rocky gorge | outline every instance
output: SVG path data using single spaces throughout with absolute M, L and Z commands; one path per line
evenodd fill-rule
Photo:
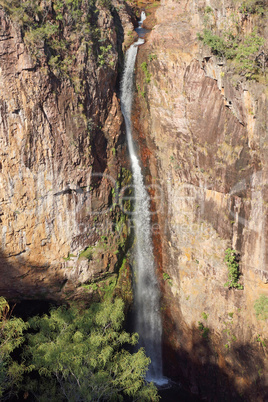
M 161 290 L 161 308 L 163 324 L 163 352 L 164 374 L 175 381 L 183 384 L 198 398 L 217 401 L 238 400 L 265 401 L 267 397 L 267 306 L 265 302 L 268 295 L 267 216 L 268 197 L 267 186 L 267 83 L 265 79 L 265 60 L 258 77 L 247 77 L 237 67 L 198 38 L 206 28 L 216 32 L 236 29 L 246 35 L 257 27 L 264 40 L 259 53 L 266 54 L 268 34 L 264 11 L 245 11 L 246 2 L 182 0 L 178 1 L 164 0 L 159 3 L 138 5 L 145 9 L 147 16 L 143 26 L 150 30 L 138 52 L 136 68 L 136 92 L 133 113 L 133 125 L 144 167 L 144 175 L 152 200 L 152 229 L 158 278 Z M 35 54 L 29 33 L 5 6 L 1 8 L 0 75 L 1 134 L 0 161 L 0 217 L 1 249 L 0 256 L 1 294 L 11 300 L 48 300 L 63 301 L 77 299 L 96 300 L 111 290 L 125 298 L 130 306 L 132 301 L 131 272 L 128 256 L 133 240 L 128 214 L 132 207 L 129 197 L 123 198 L 132 180 L 125 141 L 125 130 L 120 107 L 119 83 L 123 62 L 123 53 L 135 37 L 134 31 L 136 5 L 117 0 L 109 4 L 98 2 L 90 11 L 90 33 L 82 23 L 79 32 L 73 31 L 67 10 L 61 10 L 62 19 L 58 18 L 68 43 L 68 63 L 63 64 L 48 47 L 43 37 L 34 42 Z M 225 259 L 227 249 L 236 250 L 240 287 L 224 286 L 228 280 L 228 268 Z M 55 3 L 45 1 L 42 5 L 50 24 L 55 18 Z M 264 300 L 263 313 L 256 314 L 257 300 Z M 88 14 L 88 2 L 83 2 L 82 11 Z M 39 25 L 40 14 L 33 12 L 33 17 Z

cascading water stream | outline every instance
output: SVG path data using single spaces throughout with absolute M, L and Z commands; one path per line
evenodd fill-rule
M 134 291 L 135 297 L 136 323 L 136 330 L 139 334 L 140 338 L 140 346 L 144 347 L 148 356 L 150 357 L 151 362 L 146 379 L 160 385 L 167 384 L 167 379 L 163 377 L 162 370 L 162 349 L 161 345 L 162 331 L 162 325 L 160 311 L 160 294 L 155 269 L 151 230 L 150 209 L 150 200 L 144 184 L 141 168 L 136 154 L 132 135 L 131 112 L 132 108 L 134 69 L 138 46 L 144 43 L 143 39 L 139 38 L 137 42 L 132 45 L 126 53 L 123 78 L 121 86 L 121 106 L 125 121 L 128 147 L 131 160 L 132 169 L 135 192 L 134 225 L 135 229 L 135 287 Z M 146 16 L 144 11 L 141 16 L 140 27 Z
M 146 18 L 146 14 L 143 10 L 141 13 L 141 18 L 139 22 L 140 27 Z

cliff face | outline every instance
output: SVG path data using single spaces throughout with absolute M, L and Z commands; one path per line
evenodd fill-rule
M 267 241 L 267 209 L 268 203 L 267 180 L 267 87 L 259 76 L 259 82 L 247 79 L 222 57 L 217 57 L 196 38 L 203 25 L 221 30 L 236 14 L 238 26 L 245 32 L 251 32 L 258 16 L 241 14 L 232 2 L 213 1 L 209 3 L 183 0 L 179 2 L 163 1 L 155 15 L 148 19 L 157 23 L 139 52 L 137 64 L 137 87 L 135 125 L 141 144 L 146 176 L 153 199 L 153 229 L 159 275 L 163 292 L 164 356 L 167 375 L 185 382 L 194 393 L 216 400 L 263 400 L 267 386 L 267 320 L 258 319 L 254 306 L 261 295 L 268 295 Z M 124 257 L 130 244 L 129 230 L 123 210 L 131 209 L 130 202 L 120 203 L 119 192 L 131 180 L 125 160 L 125 149 L 122 127 L 123 122 L 116 90 L 119 70 L 122 66 L 122 51 L 133 38 L 130 33 L 133 27 L 126 2 L 114 1 L 112 9 L 100 3 L 96 7 L 92 19 L 92 36 L 85 40 L 86 30 L 76 37 L 69 27 L 65 13 L 57 15 L 68 43 L 70 59 L 60 61 L 39 36 L 33 52 L 31 31 L 24 32 L 20 25 L 0 8 L 0 221 L 1 249 L 0 253 L 1 295 L 11 298 L 77 298 L 88 292 L 109 290 L 117 285 L 117 291 L 131 297 L 129 273 Z M 225 287 L 228 277 L 225 253 L 226 248 L 238 250 L 241 290 Z M 45 2 L 49 19 L 53 15 L 52 2 Z M 267 39 L 267 27 L 263 26 L 262 35 Z M 59 55 L 64 51 L 58 46 Z
M 39 41 L 34 54 L 26 43 L 27 36 L 17 21 L 10 18 L 4 9 L 0 9 L 0 165 L 0 227 L 1 241 L 0 264 L 1 278 L 0 289 L 1 295 L 11 298 L 65 298 L 74 290 L 77 297 L 83 289 L 74 289 L 80 284 L 118 271 L 125 250 L 128 233 L 122 211 L 115 207 L 116 201 L 115 197 L 121 186 L 129 180 L 128 171 L 119 160 L 124 159 L 125 148 L 122 130 L 122 117 L 116 91 L 116 83 L 118 76 L 118 67 L 122 62 L 122 46 L 133 26 L 124 2 L 116 1 L 110 9 L 99 4 L 94 11 L 94 31 L 99 35 L 85 42 L 86 34 L 82 32 L 83 37 L 75 37 L 68 24 L 69 15 L 63 13 L 56 21 L 65 21 L 64 40 L 71 43 L 68 57 L 72 57 L 71 62 L 62 63 L 61 71 L 57 70 L 56 59 L 50 58 L 44 41 Z M 52 3 L 48 2 L 43 14 L 52 15 Z M 63 67 L 69 68 L 69 77 L 63 74 Z
M 264 400 L 267 395 L 267 319 L 257 319 L 254 303 L 262 295 L 268 296 L 267 209 L 268 194 L 267 189 L 267 105 L 267 88 L 264 83 L 248 80 L 235 70 L 225 59 L 214 56 L 210 49 L 197 40 L 197 33 L 202 32 L 205 10 L 209 12 L 216 29 L 227 25 L 232 14 L 236 16 L 240 28 L 245 32 L 251 32 L 256 15 L 244 17 L 231 1 L 224 6 L 222 1 L 206 3 L 193 1 L 182 2 L 163 1 L 156 12 L 157 23 L 140 49 L 138 64 L 135 128 L 145 136 L 139 139 L 151 152 L 142 155 L 152 176 L 147 179 L 157 186 L 160 197 L 153 198 L 158 214 L 158 221 L 154 228 L 159 272 L 163 290 L 164 356 L 166 363 L 166 374 L 185 381 L 194 393 L 216 400 Z M 242 275 L 238 280 L 245 289 L 241 290 L 224 286 L 228 279 L 228 269 L 224 260 L 227 247 L 236 250 L 240 261 L 239 265 Z M 262 33 L 267 43 L 267 33 L 263 29 Z

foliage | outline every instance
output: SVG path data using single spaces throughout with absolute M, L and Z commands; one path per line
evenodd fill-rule
M 264 43 L 264 39 L 258 35 L 255 29 L 253 32 L 245 36 L 244 41 L 240 43 L 236 50 L 235 59 L 237 69 L 241 74 L 244 70 L 246 76 L 249 77 L 254 73 L 258 73 L 259 67 L 258 62 L 256 58 L 258 52 L 260 48 Z
M 202 337 L 205 339 L 207 339 L 208 338 L 209 328 L 204 326 L 202 322 L 199 321 L 198 324 L 198 328 L 201 333 L 202 333 Z
M 234 57 L 234 49 L 236 48 L 237 44 L 235 40 L 235 38 L 232 34 L 228 32 L 224 32 L 222 36 L 217 35 L 212 33 L 212 31 L 208 29 L 204 29 L 202 35 L 198 33 L 198 39 L 202 41 L 208 46 L 210 47 L 213 53 L 221 57 L 225 57 L 228 59 L 230 59 Z
M 94 291 L 98 290 L 98 286 L 97 283 L 93 282 L 95 283 L 91 283 L 87 284 L 85 283 L 81 285 L 82 287 L 83 288 L 88 290 L 92 290 Z
M 169 278 L 170 280 L 170 276 L 166 273 L 164 271 L 163 276 L 164 281 L 168 280 Z
M 103 293 L 104 291 L 104 300 L 111 299 L 111 298 L 113 294 L 114 289 L 117 283 L 117 278 L 115 277 L 110 277 L 112 278 L 108 278 L 108 280 L 104 280 L 100 287 L 100 289 Z
M 268 319 L 268 297 L 264 295 L 261 295 L 255 302 L 254 306 L 255 312 L 257 319 L 261 320 L 265 320 Z
M 234 330 L 232 328 L 233 324 L 233 320 L 226 322 L 225 321 L 223 322 L 226 327 L 223 331 L 225 334 L 226 332 L 226 337 L 227 343 L 223 346 L 228 350 L 230 350 L 232 346 L 233 343 L 237 341 L 237 337 L 235 335 L 232 331 Z M 228 315 L 231 319 L 233 317 L 233 313 L 228 313 Z
M 172 286 L 172 281 L 169 275 L 170 274 L 168 274 L 164 272 L 163 275 L 163 277 L 164 281 L 168 281 L 169 285 Z
M 246 16 L 249 14 L 254 14 L 263 15 L 265 12 L 265 7 L 266 5 L 265 0 L 246 0 L 244 1 L 243 1 L 239 9 L 241 13 L 245 15 Z
M 100 65 L 104 64 L 103 54 L 106 52 L 102 49 L 107 49 L 111 45 L 104 43 L 110 41 L 106 33 L 101 34 L 99 27 L 97 25 L 98 11 L 96 4 L 100 7 L 110 8 L 110 0 L 102 0 L 97 2 L 96 0 L 56 0 L 49 2 L 38 0 L 0 0 L 0 3 L 10 15 L 11 19 L 20 25 L 25 43 L 27 47 L 30 51 L 36 63 L 43 65 L 45 59 L 46 60 L 52 72 L 58 77 L 70 79 L 78 92 L 82 90 L 82 84 L 80 73 L 84 67 L 84 63 L 76 64 L 77 49 L 79 44 L 80 50 L 88 55 L 91 53 L 93 42 L 95 45 L 95 51 L 97 60 Z M 113 60 L 109 60 L 109 64 L 113 64 Z M 100 46 L 100 41 L 105 42 Z M 76 76 L 74 73 L 76 69 Z
M 24 341 L 24 331 L 28 328 L 28 324 L 19 318 L 12 317 L 9 305 L 3 297 L 0 297 L 0 400 L 9 399 L 13 393 L 17 393 L 19 387 L 22 381 L 24 369 L 23 365 L 20 365 L 12 359 L 11 355 L 14 350 L 20 346 L 21 346 Z
M 228 60 L 233 60 L 236 69 L 238 73 L 243 74 L 248 78 L 251 78 L 260 71 L 262 66 L 259 57 L 260 50 L 264 43 L 264 38 L 259 35 L 255 29 L 250 33 L 244 36 L 233 31 L 235 30 L 226 30 L 221 32 L 220 35 L 214 34 L 212 30 L 205 28 L 202 34 L 198 33 L 198 39 L 211 48 L 212 53 L 220 57 L 224 57 Z
M 210 6 L 206 6 L 204 10 L 205 15 L 206 14 L 213 13 L 213 10 Z
M 95 282 L 82 284 L 81 287 L 87 290 L 99 291 L 102 297 L 102 300 L 109 300 L 111 301 L 113 297 L 115 287 L 117 283 L 117 279 L 116 275 L 112 275 L 114 276 L 107 277 L 101 280 L 99 280 Z
M 89 309 L 81 310 L 76 304 L 68 308 L 63 306 L 51 310 L 49 315 L 35 316 L 26 323 L 19 318 L 12 317 L 9 306 L 5 299 L 0 296 L 0 400 L 10 400 L 15 393 L 22 391 L 40 401 L 62 401 L 123 400 L 127 398 L 145 401 L 159 400 L 155 386 L 145 381 L 145 376 L 150 360 L 145 354 L 142 348 L 132 354 L 123 347 L 136 345 L 138 338 L 137 334 L 129 334 L 122 329 L 124 318 L 123 310 L 124 306 L 122 299 L 116 299 L 113 303 L 109 302 L 94 304 Z M 11 354 L 15 349 L 17 362 Z M 23 332 L 30 328 L 26 336 Z
M 111 58 L 110 50 L 112 49 L 112 45 L 111 44 L 106 47 L 104 46 L 100 46 L 100 52 L 101 52 L 98 56 L 98 61 L 101 66 L 109 62 L 110 65 L 112 61 Z M 109 60 L 110 58 L 110 62 Z
M 149 61 L 156 60 L 157 59 L 157 55 L 156 54 L 152 54 L 152 53 L 148 55 L 148 59 Z
M 72 257 L 77 257 L 75 255 L 71 253 L 71 255 L 69 252 L 67 257 L 63 257 L 64 261 L 70 261 Z
M 35 333 L 28 335 L 28 345 L 25 351 L 25 357 L 29 364 L 29 370 L 39 374 L 41 381 L 31 380 L 28 384 L 28 390 L 42 400 L 59 400 L 66 399 L 70 401 L 115 400 L 124 400 L 124 396 L 145 401 L 158 400 L 157 391 L 153 384 L 147 384 L 144 378 L 150 359 L 146 357 L 143 349 L 139 349 L 135 354 L 123 349 L 123 345 L 136 345 L 138 337 L 136 333 L 131 335 L 122 330 L 124 317 L 122 300 L 118 299 L 113 303 L 105 303 L 94 305 L 89 309 L 81 311 L 75 306 L 68 309 L 64 307 L 51 310 L 50 316 L 36 317 L 30 320 L 30 324 Z
M 151 75 L 148 70 L 148 66 L 146 62 L 142 62 L 144 63 L 141 63 L 141 68 L 145 74 L 145 79 L 146 83 L 150 83 L 151 79 Z
M 111 0 L 99 0 L 101 6 L 106 7 L 104 8 L 110 9 L 112 5 L 112 4 Z
M 203 319 L 206 320 L 208 319 L 208 313 L 207 315 L 204 311 L 202 314 Z
M 89 261 L 91 261 L 93 257 L 93 248 L 94 247 L 90 246 L 88 247 L 83 251 L 79 254 L 79 258 L 85 257 L 83 258 L 85 258 Z
M 263 340 L 261 335 L 259 333 L 256 339 L 256 342 L 259 342 L 265 349 L 266 347 L 266 345 L 264 340 Z
M 237 254 L 235 250 L 228 248 L 225 252 L 225 261 L 227 262 L 228 270 L 228 282 L 225 283 L 224 287 L 234 288 L 242 290 L 243 289 L 243 285 L 242 285 L 238 282 L 241 274 L 239 271 L 239 267 Z

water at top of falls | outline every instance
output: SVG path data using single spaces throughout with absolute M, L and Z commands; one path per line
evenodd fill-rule
M 146 18 L 146 15 L 144 11 L 142 11 L 141 15 L 141 19 L 140 19 L 138 27 L 135 30 L 138 34 L 140 38 L 144 37 L 147 32 L 150 32 L 147 29 L 143 28 L 143 22 Z
M 135 274 L 134 299 L 136 315 L 135 322 L 136 331 L 139 333 L 139 345 L 144 347 L 151 361 L 146 379 L 154 382 L 158 385 L 162 385 L 167 384 L 168 380 L 163 376 L 162 369 L 162 326 L 160 310 L 160 293 L 156 275 L 152 241 L 150 211 L 150 200 L 145 186 L 139 161 L 135 151 L 134 142 L 132 136 L 131 114 L 133 97 L 133 91 L 134 69 L 138 48 L 144 41 L 139 38 L 138 41 L 131 46 L 126 53 L 123 78 L 121 85 L 121 106 L 125 121 L 128 147 L 131 161 L 135 194 L 135 205 L 133 217 L 135 230 L 135 262 L 134 266 Z
M 143 22 L 146 18 L 146 14 L 143 10 L 141 13 L 141 18 L 139 22 L 141 26 Z

